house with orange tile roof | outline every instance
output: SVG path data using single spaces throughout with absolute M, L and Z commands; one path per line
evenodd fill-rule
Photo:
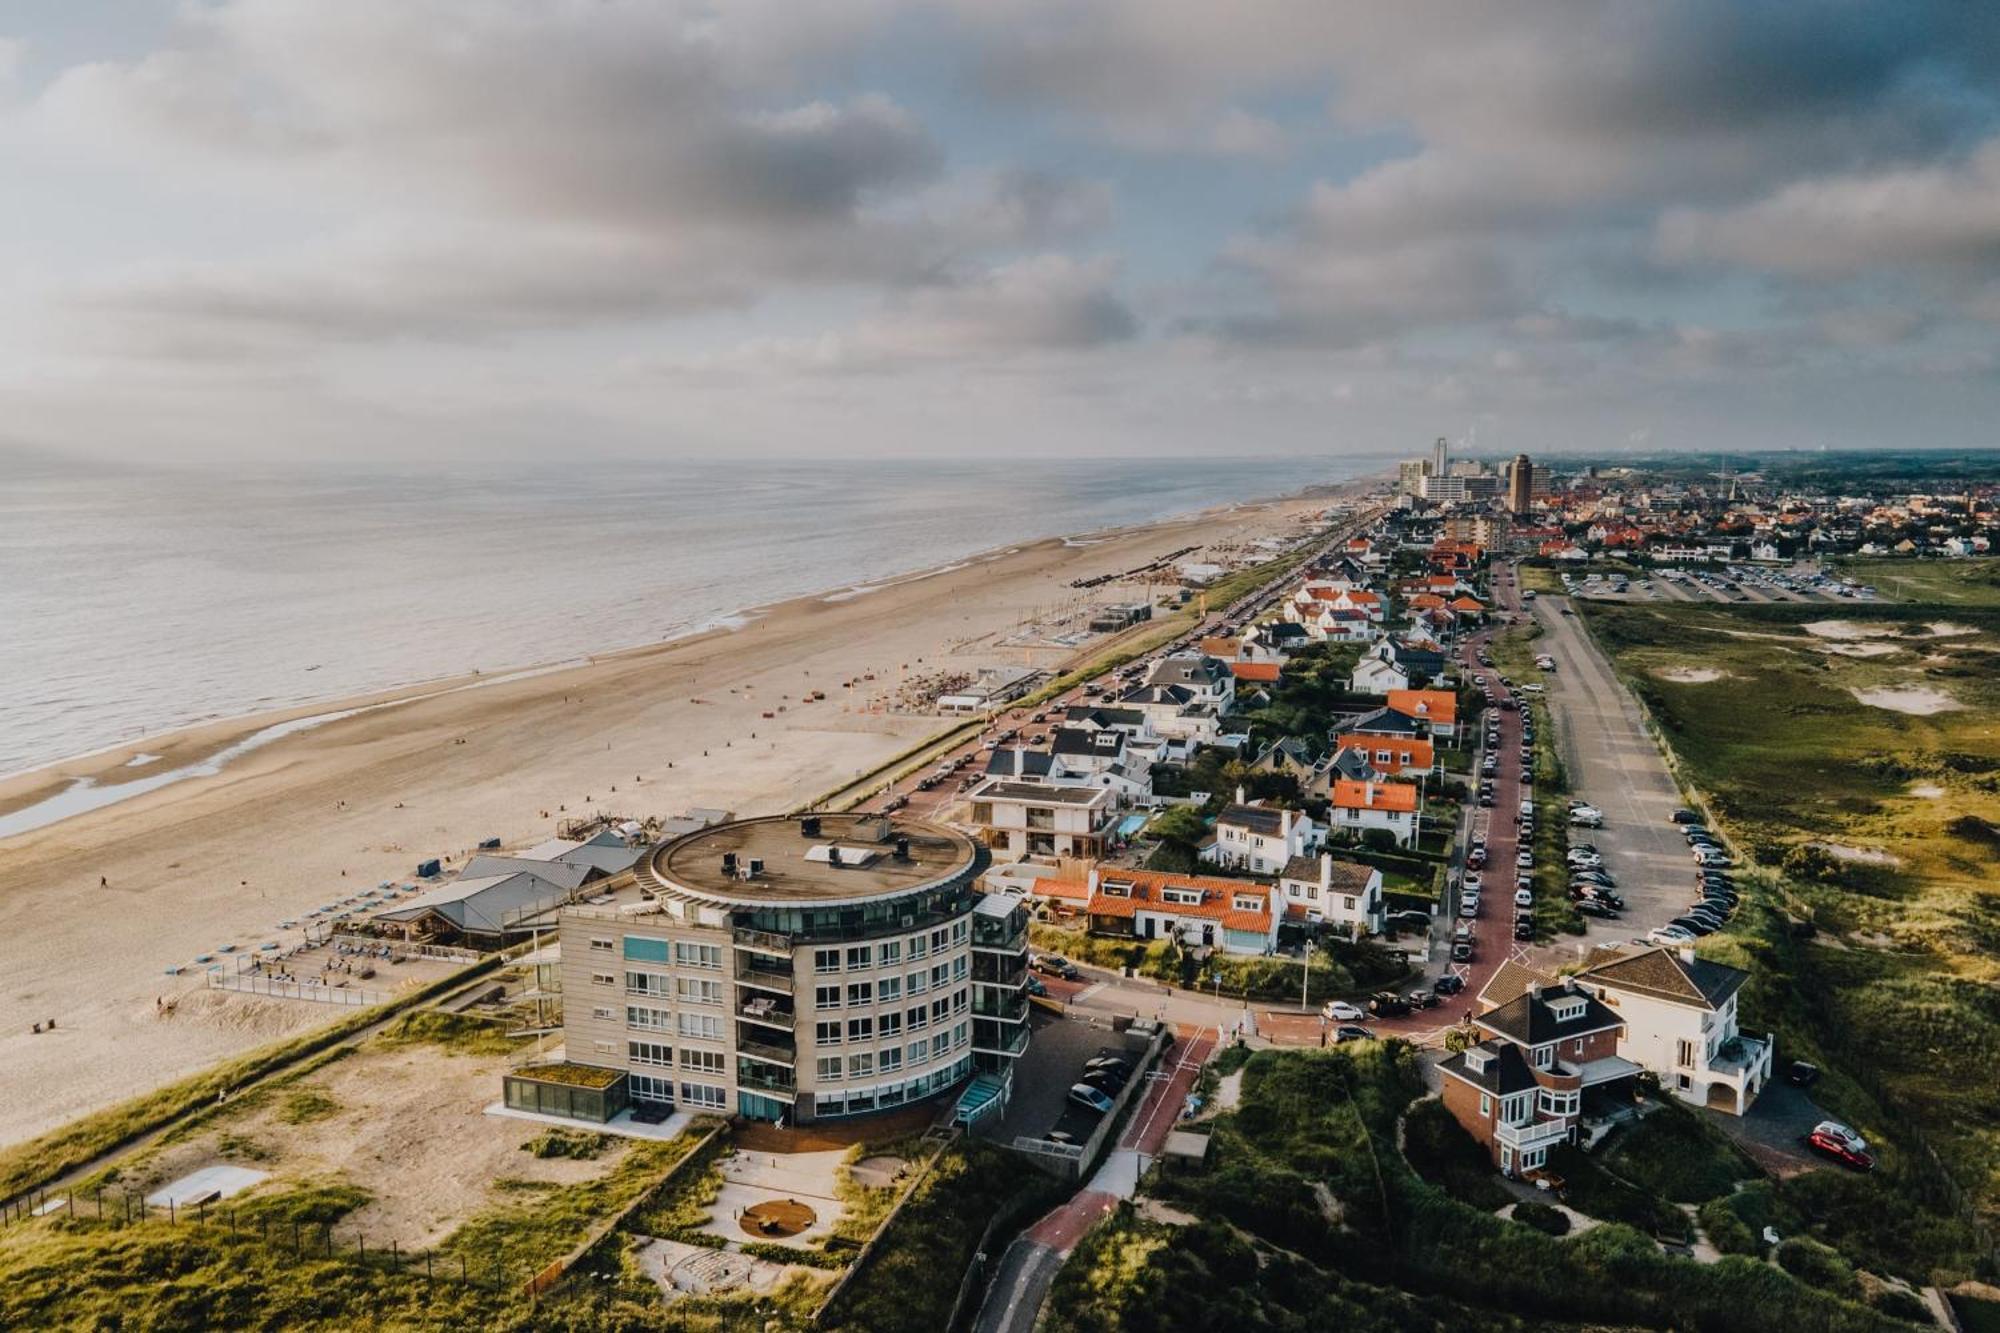
M 1419 790 L 1413 783 L 1343 779 L 1333 783 L 1330 806 L 1331 827 L 1336 831 L 1344 830 L 1357 835 L 1378 829 L 1388 831 L 1399 845 L 1410 845 L 1416 837 L 1419 820 Z
M 1282 677 L 1282 663 L 1275 661 L 1229 661 L 1228 665 L 1240 690 L 1243 686 L 1272 685 L 1278 684 Z
M 1429 739 L 1353 735 L 1339 737 L 1337 751 L 1357 750 L 1372 770 L 1389 777 L 1415 777 L 1432 772 L 1436 765 L 1435 746 Z
M 1389 690 L 1385 702 L 1389 709 L 1428 724 L 1434 737 L 1452 739 L 1457 733 L 1456 705 L 1457 697 L 1454 691 L 1437 689 Z
M 1101 866 L 1090 871 L 1087 915 L 1091 934 L 1146 941 L 1175 938 L 1192 947 L 1214 947 L 1228 953 L 1255 955 L 1272 952 L 1284 910 L 1271 885 L 1261 882 Z

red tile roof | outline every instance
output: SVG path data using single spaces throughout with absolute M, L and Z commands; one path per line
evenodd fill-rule
M 1386 697 L 1386 706 L 1395 711 L 1412 717 L 1428 721 L 1435 725 L 1454 726 L 1456 719 L 1456 693 L 1446 690 L 1427 689 L 1423 690 L 1391 690 Z
M 1378 810 L 1387 812 L 1410 813 L 1416 809 L 1417 787 L 1408 783 L 1368 783 L 1358 780 L 1342 779 L 1333 784 L 1332 805 L 1341 808 Z
M 1233 661 L 1228 664 L 1236 680 L 1257 683 L 1277 683 L 1281 678 L 1281 665 L 1274 661 Z
M 1173 916 L 1217 920 L 1225 929 L 1268 934 L 1271 928 L 1274 894 L 1270 885 L 1255 881 L 1118 868 L 1099 870 L 1099 892 L 1090 899 L 1087 911 L 1092 917 L 1131 918 L 1141 909 Z M 1194 889 L 1202 893 L 1201 903 L 1167 902 L 1162 895 L 1166 889 Z M 1255 911 L 1234 906 L 1238 896 L 1255 898 L 1263 905 Z M 1106 882 L 1131 886 L 1125 896 L 1105 891 Z M 1074 892 L 1085 892 L 1088 886 L 1076 882 Z

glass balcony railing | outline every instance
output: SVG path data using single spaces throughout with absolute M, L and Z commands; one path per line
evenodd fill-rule
M 794 1047 L 773 1042 L 768 1042 L 740 1034 L 735 1048 L 740 1055 L 788 1066 L 796 1065 L 796 1051 Z
M 734 973 L 736 981 L 744 985 L 752 986 L 789 995 L 795 992 L 795 977 L 788 962 L 783 968 L 762 966 L 739 957 Z
M 741 997 L 737 1010 L 737 1016 L 743 1020 L 791 1031 L 795 1023 L 795 1012 L 788 1006 L 781 1006 L 768 996 L 753 995 Z

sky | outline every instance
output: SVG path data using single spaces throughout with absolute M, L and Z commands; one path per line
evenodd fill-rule
M 1402 455 L 1443 434 L 1480 452 L 1987 446 L 2000 416 L 2000 6 L 1962 2 L 1378 3 L 1180 0 L 730 0 L 712 5 L 659 0 L 11 0 L 0 27 L 0 443 L 109 459 L 246 463 L 717 456 Z

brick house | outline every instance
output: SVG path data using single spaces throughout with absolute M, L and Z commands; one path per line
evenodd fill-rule
M 1487 1035 L 1480 1043 L 1441 1062 L 1444 1104 L 1457 1121 L 1486 1148 L 1503 1174 L 1516 1177 L 1542 1169 L 1554 1144 L 1575 1140 L 1585 1089 L 1633 1076 L 1638 1068 L 1615 1054 L 1623 1019 L 1587 991 L 1568 982 L 1548 986 L 1536 982 L 1513 999 L 1475 1018 L 1475 1025 Z

